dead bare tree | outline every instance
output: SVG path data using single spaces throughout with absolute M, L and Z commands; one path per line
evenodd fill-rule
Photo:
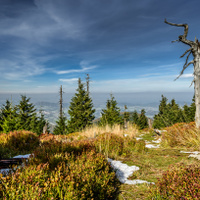
M 179 39 L 172 42 L 179 41 L 177 42 L 181 42 L 189 46 L 189 49 L 185 51 L 185 52 L 181 57 L 181 58 L 187 55 L 185 63 L 182 70 L 179 75 L 176 79 L 177 79 L 182 75 L 184 71 L 189 65 L 193 65 L 194 67 L 194 74 L 193 72 L 194 78 L 192 82 L 193 83 L 194 83 L 195 102 L 196 107 L 195 118 L 196 127 L 199 128 L 200 128 L 200 45 L 199 41 L 198 41 L 195 36 L 195 41 L 192 41 L 187 39 L 188 29 L 188 24 L 178 24 L 168 22 L 165 18 L 165 23 L 174 26 L 179 27 L 183 27 L 184 29 L 184 34 L 179 36 Z M 189 62 L 188 61 L 189 58 L 192 53 L 193 59 L 193 60 Z
M 60 95 L 60 98 L 59 102 L 60 106 L 60 118 L 63 118 L 63 96 L 62 98 L 63 93 L 62 88 L 62 84 L 60 87 L 60 93 L 59 91 Z
M 88 96 L 89 94 L 89 88 L 90 78 L 89 74 L 86 74 L 86 78 L 87 92 Z

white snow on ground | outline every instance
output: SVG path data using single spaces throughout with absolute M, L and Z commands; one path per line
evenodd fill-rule
M 145 141 L 146 145 L 144 146 L 147 148 L 159 148 L 160 147 L 159 143 L 161 142 L 161 138 L 160 138 L 156 140 L 153 140 L 150 142 Z M 152 144 L 150 143 L 155 143 L 158 145 Z
M 197 159 L 200 160 L 200 155 L 192 154 L 191 154 L 187 157 L 192 157 Z
M 8 168 L 7 168 L 5 169 L 0 169 L 0 174 L 6 175 L 12 170 Z
M 27 159 L 31 157 L 30 156 L 33 154 L 28 154 L 24 155 L 18 155 L 12 158 L 23 158 Z
M 188 157 L 190 158 L 191 157 L 195 158 L 199 160 L 200 160 L 200 152 L 198 151 L 191 152 L 179 151 L 182 153 L 190 154 Z
M 154 140 L 151 142 L 145 141 L 145 147 L 148 148 L 159 148 L 160 147 L 159 143 L 161 142 L 161 138 L 160 138 L 156 140 Z M 142 138 L 140 137 L 136 137 L 136 140 L 142 140 Z M 152 144 L 150 143 L 155 143 L 158 145 Z M 141 134 L 140 136 L 142 136 Z
M 200 154 L 200 152 L 199 151 L 189 152 L 184 151 L 180 151 L 180 153 L 181 153 L 194 154 L 196 154 L 194 155 Z
M 154 140 L 151 142 L 159 144 L 161 142 L 161 138 L 157 139 L 159 140 Z
M 161 145 L 148 144 L 146 144 L 145 147 L 148 148 L 159 148 L 160 146 Z
M 110 162 L 113 169 L 116 170 L 116 175 L 120 182 L 126 184 L 142 184 L 140 183 L 154 184 L 153 182 L 149 182 L 142 180 L 137 180 L 139 179 L 133 180 L 128 180 L 128 177 L 132 175 L 132 173 L 140 169 L 138 168 L 140 167 L 134 166 L 129 166 L 125 164 L 124 164 L 120 161 L 113 160 L 109 158 L 108 157 L 108 162 Z

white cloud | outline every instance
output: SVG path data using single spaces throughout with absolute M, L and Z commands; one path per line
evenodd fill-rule
M 97 65 L 95 65 L 87 66 L 89 65 L 87 61 L 81 61 L 80 64 L 81 68 L 79 69 L 72 69 L 66 70 L 56 71 L 57 74 L 63 74 L 78 73 L 84 72 L 97 68 Z
M 0 77 L 9 80 L 20 80 L 32 77 L 33 76 L 39 75 L 43 74 L 46 70 L 44 66 L 41 64 L 40 64 L 34 59 L 28 56 L 27 56 L 23 55 L 25 56 L 16 57 L 9 60 L 10 59 L 1 59 L 0 68 Z
M 161 91 L 165 91 L 165 92 L 169 91 L 173 92 L 174 91 L 192 91 L 193 89 L 194 88 L 190 88 L 191 82 L 190 80 L 186 79 L 185 79 L 174 81 L 174 77 L 170 76 L 161 76 L 159 77 L 153 77 L 130 79 L 120 79 L 114 80 L 96 81 L 91 84 L 91 88 L 94 93 L 95 91 L 102 92 L 134 92 Z
M 184 74 L 180 76 L 183 78 L 190 78 L 195 76 L 191 73 L 192 74 Z
M 59 81 L 69 83 L 73 83 L 78 81 L 78 78 L 72 78 L 70 79 L 59 79 Z

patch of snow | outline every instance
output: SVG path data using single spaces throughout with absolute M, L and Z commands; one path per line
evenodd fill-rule
M 0 174 L 6 175 L 12 170 L 8 168 L 7 168 L 5 169 L 0 169 Z
M 124 184 L 142 184 L 140 183 L 154 184 L 152 181 L 152 183 L 142 180 L 128 180 L 128 177 L 132 175 L 132 173 L 140 169 L 138 168 L 140 167 L 134 166 L 129 166 L 125 164 L 124 164 L 120 161 L 113 160 L 109 158 L 108 157 L 108 162 L 110 162 L 112 167 L 112 168 L 116 170 L 116 175 L 119 181 Z
M 128 180 L 127 179 L 126 184 L 132 185 L 139 184 L 147 183 L 145 184 L 156 184 L 153 182 L 148 182 L 144 180 L 134 179 L 136 180 Z
M 187 157 L 189 158 L 192 157 L 197 159 L 200 160 L 200 152 L 199 151 L 189 152 L 184 151 L 180 151 L 180 153 L 182 153 L 191 154 Z
M 199 160 L 200 160 L 200 155 L 194 154 L 190 154 L 188 157 L 190 158 L 191 157 L 195 158 Z
M 161 138 L 157 139 L 159 140 L 154 140 L 151 142 L 156 143 L 160 143 L 161 142 Z
M 147 144 L 144 146 L 147 148 L 159 148 L 161 146 L 159 145 Z
M 184 153 L 197 155 L 200 154 L 200 152 L 199 151 L 189 152 L 184 151 L 180 151 L 180 153 Z
M 140 137 L 136 137 L 136 139 L 137 141 L 143 139 Z
M 18 155 L 12 158 L 23 158 L 27 159 L 31 157 L 30 156 L 33 154 L 28 154 L 24 155 Z

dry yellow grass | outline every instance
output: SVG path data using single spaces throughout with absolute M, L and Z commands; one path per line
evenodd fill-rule
M 120 136 L 124 136 L 128 135 L 130 137 L 135 137 L 137 136 L 139 132 L 137 127 L 133 124 L 128 124 L 127 129 L 125 129 L 121 126 L 117 124 L 113 126 L 112 127 L 108 125 L 104 126 L 93 125 L 93 126 L 85 128 L 84 130 L 80 132 L 80 134 L 81 136 L 89 138 L 94 137 L 103 133 L 113 133 Z
M 56 140 L 60 142 L 69 142 L 77 140 L 85 139 L 89 138 L 93 138 L 104 133 L 112 133 L 122 137 L 127 136 L 131 137 L 135 137 L 139 135 L 139 131 L 136 125 L 132 124 L 128 124 L 127 127 L 127 129 L 124 129 L 123 127 L 117 124 L 111 127 L 109 125 L 103 126 L 94 125 L 90 126 L 79 132 L 71 133 L 66 135 L 62 135 L 44 134 L 40 135 L 40 141 L 42 142 L 52 140 Z
M 165 128 L 167 131 L 162 137 L 162 143 L 161 143 L 164 147 L 168 146 L 173 147 L 182 146 L 180 147 L 193 148 L 199 151 L 200 147 L 200 130 L 196 128 L 195 124 L 196 123 L 192 122 L 188 124 L 186 123 L 178 123 L 173 125 L 173 126 Z

